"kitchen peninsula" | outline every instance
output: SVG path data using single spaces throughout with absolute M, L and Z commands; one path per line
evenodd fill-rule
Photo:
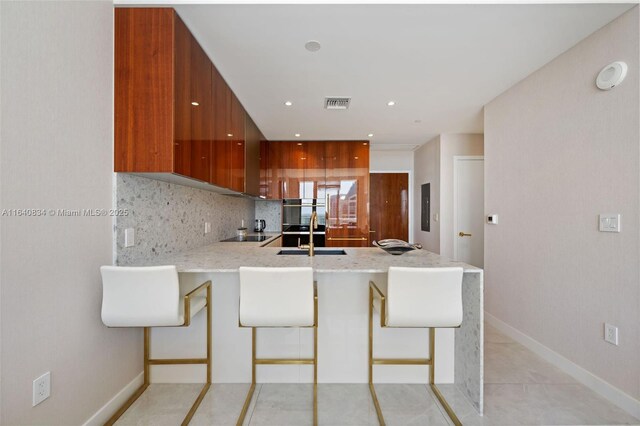
M 425 267 L 463 266 L 464 270 L 462 289 L 464 317 L 461 327 L 455 330 L 438 330 L 436 382 L 453 383 L 473 404 L 478 412 L 482 413 L 483 385 L 483 270 L 451 260 L 425 250 L 417 250 L 401 256 L 392 256 L 376 248 L 345 248 L 346 255 L 278 255 L 280 247 L 259 247 L 265 243 L 218 243 L 142 263 L 136 266 L 172 264 L 177 266 L 184 292 L 207 280 L 212 280 L 213 383 L 249 383 L 251 371 L 251 329 L 238 327 L 239 266 L 277 267 L 313 266 L 318 288 L 319 317 L 318 340 L 318 383 L 367 383 L 368 290 L 370 280 L 385 288 L 388 266 Z M 198 315 L 188 329 L 168 329 L 156 328 L 152 330 L 151 349 L 153 356 L 158 358 L 174 356 L 200 357 L 205 336 L 205 315 Z M 303 358 L 311 355 L 313 348 L 311 329 L 286 328 L 282 329 L 261 329 L 258 333 L 258 356 Z M 384 330 L 379 328 L 379 316 L 374 315 L 375 353 L 380 356 L 423 357 L 428 351 L 428 329 L 406 329 Z M 428 374 L 424 366 L 375 366 L 374 381 L 380 383 L 427 383 Z M 257 382 L 312 382 L 312 369 L 308 366 L 287 365 L 283 366 L 259 366 L 257 373 Z M 202 381 L 202 366 L 161 366 L 152 366 L 151 382 L 191 383 Z

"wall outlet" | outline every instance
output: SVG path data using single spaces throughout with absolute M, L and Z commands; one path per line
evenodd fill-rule
M 618 327 L 605 323 L 604 326 L 604 337 L 605 341 L 614 345 L 618 346 L 619 342 Z
M 39 377 L 33 381 L 33 407 L 39 404 L 50 396 L 51 381 L 50 376 L 50 372 L 46 372 L 46 373 Z
M 205 222 L 204 233 L 207 234 L 211 232 L 211 223 L 209 222 Z
M 130 247 L 134 246 L 135 242 L 135 232 L 134 228 L 126 228 L 124 232 L 124 247 Z

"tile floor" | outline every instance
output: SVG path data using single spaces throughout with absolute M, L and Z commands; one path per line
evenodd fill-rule
M 479 417 L 465 398 L 451 385 L 441 385 L 440 389 L 465 425 L 614 425 L 625 424 L 640 425 L 640 420 L 634 418 L 577 382 L 527 349 L 487 325 L 485 329 L 485 416 Z M 257 426 L 300 426 L 312 424 L 312 384 L 265 384 L 257 386 L 244 425 Z M 141 425 L 166 426 L 179 425 L 201 389 L 201 385 L 187 384 L 153 384 L 117 422 L 118 426 Z M 377 395 L 388 425 L 421 425 L 446 426 L 451 424 L 429 388 L 424 385 L 381 384 L 376 386 Z M 318 416 L 320 425 L 339 426 L 360 426 L 377 425 L 377 419 L 367 384 L 320 384 L 318 388 Z M 192 421 L 192 425 L 222 426 L 235 424 L 249 386 L 244 384 L 213 384 Z

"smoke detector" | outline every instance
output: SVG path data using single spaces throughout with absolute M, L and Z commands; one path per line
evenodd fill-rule
M 350 97 L 326 97 L 324 104 L 325 109 L 341 110 L 345 110 L 349 108 L 350 103 L 351 99 Z

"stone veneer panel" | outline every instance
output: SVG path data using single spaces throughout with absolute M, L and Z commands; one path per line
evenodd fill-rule
M 213 243 L 234 236 L 237 228 L 241 226 L 241 220 L 245 221 L 245 226 L 252 229 L 255 215 L 255 201 L 239 197 L 223 195 L 207 191 L 159 181 L 133 175 L 118 173 L 116 184 L 117 209 L 128 209 L 129 215 L 117 217 L 115 229 L 117 260 L 118 265 L 138 264 L 160 257 Z M 126 228 L 135 228 L 135 246 L 124 248 L 124 232 Z M 204 221 L 211 222 L 211 232 L 204 235 Z
M 266 223 L 266 232 L 281 232 L 282 224 L 282 200 L 259 200 L 255 202 L 255 219 L 264 219 Z

